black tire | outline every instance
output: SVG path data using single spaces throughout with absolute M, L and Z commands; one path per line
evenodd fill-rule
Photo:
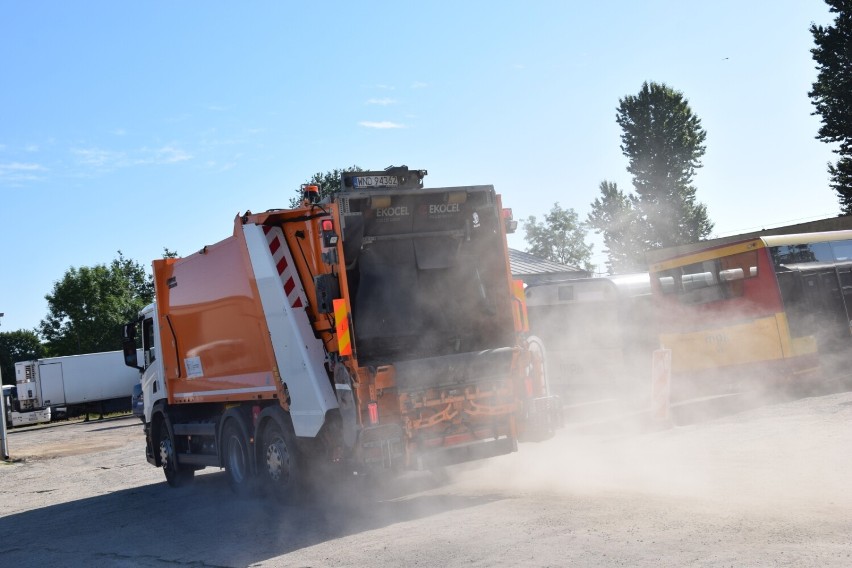
M 248 440 L 236 419 L 229 419 L 225 424 L 222 435 L 222 459 L 228 478 L 229 487 L 238 495 L 246 495 L 252 492 L 254 484 L 253 468 L 251 463 L 252 455 L 249 448 Z
M 301 461 L 295 443 L 295 437 L 290 428 L 281 425 L 276 419 L 270 419 L 263 432 L 259 467 L 265 488 L 283 502 L 294 502 L 299 494 L 301 487 Z
M 195 470 L 190 468 L 182 467 L 177 464 L 175 455 L 176 451 L 174 439 L 170 430 L 164 420 L 161 420 L 159 428 L 159 433 L 158 448 L 160 460 L 168 485 L 175 488 L 190 484 L 194 479 Z

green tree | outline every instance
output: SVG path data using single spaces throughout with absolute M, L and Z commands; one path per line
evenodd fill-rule
M 605 251 L 608 257 L 607 266 L 609 274 L 620 274 L 646 270 L 644 255 L 645 247 L 641 238 L 641 225 L 639 221 L 637 199 L 635 195 L 628 195 L 618 189 L 617 184 L 605 180 L 600 183 L 601 196 L 594 201 L 587 222 L 596 232 L 603 235 Z
M 40 341 L 37 334 L 30 330 L 19 330 L 10 332 L 0 332 L 0 369 L 3 384 L 14 384 L 16 380 L 14 372 L 14 363 L 21 361 L 37 359 L 46 356 L 46 348 Z
M 341 178 L 342 174 L 350 172 L 359 172 L 364 170 L 356 165 L 348 167 L 340 169 L 336 169 L 323 173 L 317 172 L 304 184 L 309 185 L 318 185 L 320 189 L 320 199 L 332 196 L 341 190 Z M 296 189 L 296 197 L 291 198 L 289 204 L 291 208 L 295 208 L 299 206 L 302 200 L 302 188 Z
M 637 96 L 629 95 L 620 100 L 616 120 L 622 129 L 621 150 L 628 159 L 628 171 L 633 177 L 633 184 L 637 198 L 635 202 L 639 236 L 645 249 L 671 246 L 696 242 L 709 235 L 713 226 L 707 215 L 706 206 L 696 201 L 696 189 L 692 184 L 696 169 L 701 167 L 701 159 L 705 152 L 706 133 L 682 93 L 662 84 L 645 82 Z
M 590 272 L 594 270 L 594 266 L 590 262 L 593 245 L 585 243 L 587 232 L 586 226 L 579 222 L 577 213 L 572 209 L 563 209 L 557 202 L 545 216 L 542 223 L 537 222 L 536 216 L 531 216 L 524 220 L 525 239 L 529 245 L 528 252 L 537 256 L 568 265 L 580 267 Z
M 118 250 L 118 257 L 108 265 L 102 264 L 91 267 L 69 268 L 62 279 L 54 284 L 53 292 L 45 296 L 48 302 L 48 316 L 40 322 L 40 332 L 52 354 L 57 356 L 115 350 L 121 348 L 121 326 L 135 317 L 138 311 L 153 300 L 153 281 L 140 264 L 124 257 Z
M 835 164 L 827 164 L 831 181 L 830 186 L 838 195 L 842 214 L 852 214 L 852 0 L 826 0 L 830 13 L 836 14 L 834 24 L 825 27 L 812 24 L 810 28 L 816 46 L 810 50 L 817 65 L 818 73 L 809 95 L 815 108 L 814 114 L 820 115 L 822 123 L 816 138 L 829 143 L 837 143 L 838 147 L 832 151 L 840 156 Z

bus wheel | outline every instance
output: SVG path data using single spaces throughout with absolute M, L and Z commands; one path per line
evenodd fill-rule
M 271 419 L 263 431 L 263 441 L 261 458 L 265 484 L 277 498 L 286 502 L 293 501 L 298 494 L 299 470 L 299 462 L 293 434 L 276 420 Z
M 248 494 L 252 488 L 252 471 L 248 441 L 242 429 L 235 419 L 231 419 L 226 422 L 223 430 L 222 443 L 225 470 L 227 474 L 230 487 L 238 495 Z
M 175 446 L 174 440 L 168 427 L 164 420 L 161 419 L 159 429 L 159 455 L 161 464 L 168 484 L 172 487 L 180 487 L 188 484 L 192 482 L 194 478 L 194 469 L 188 469 L 177 465 Z

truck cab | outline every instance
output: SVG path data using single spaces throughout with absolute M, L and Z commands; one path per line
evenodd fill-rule
M 128 323 L 124 328 L 124 348 L 125 364 L 139 369 L 141 376 L 142 399 L 144 404 L 142 418 L 145 423 L 150 422 L 152 408 L 157 401 L 167 398 L 167 394 L 163 380 L 162 364 L 158 359 L 160 335 L 158 319 L 156 315 L 156 304 L 152 303 L 145 307 L 140 313 L 138 320 Z M 141 330 L 141 362 L 137 348 L 137 334 Z

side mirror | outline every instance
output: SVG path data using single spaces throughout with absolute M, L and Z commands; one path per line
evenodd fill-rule
M 136 368 L 141 371 L 144 370 L 138 363 L 137 349 L 134 340 L 130 339 L 130 340 L 125 339 L 123 343 L 123 352 L 125 364 L 127 366 Z
M 143 371 L 143 367 L 139 366 L 137 352 L 135 337 L 136 335 L 136 321 L 125 325 L 123 329 L 123 339 L 122 346 L 125 365 Z

